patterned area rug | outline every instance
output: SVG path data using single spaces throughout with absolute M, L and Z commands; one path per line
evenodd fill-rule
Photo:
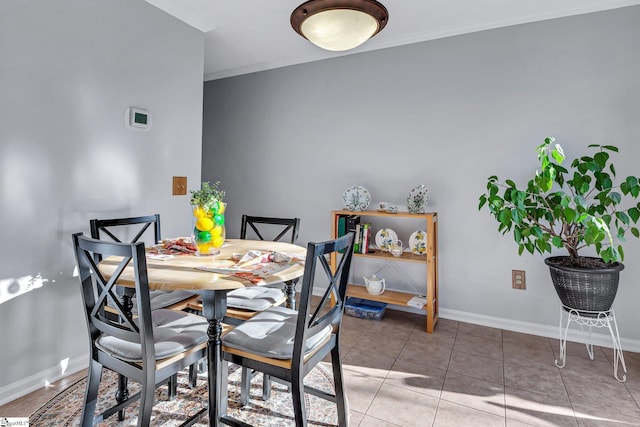
M 245 407 L 240 407 L 240 377 L 241 369 L 234 365 L 229 365 L 229 389 L 228 414 L 245 422 L 257 426 L 295 426 L 291 395 L 284 385 L 272 381 L 271 398 L 267 401 L 262 401 L 262 374 L 256 375 L 251 384 L 251 397 L 249 405 Z M 188 369 L 179 373 L 178 394 L 174 401 L 167 401 L 167 386 L 161 386 L 156 391 L 156 403 L 153 408 L 151 426 L 178 426 L 188 418 L 207 406 L 207 381 L 206 374 L 199 374 L 196 388 L 190 389 L 188 385 Z M 33 427 L 63 427 L 79 425 L 87 378 L 83 378 L 57 395 L 29 417 L 29 425 Z M 304 396 L 309 426 L 324 426 L 337 425 L 336 404 L 309 394 Z M 98 412 L 112 406 L 117 385 L 117 375 L 113 372 L 105 369 L 99 392 Z M 305 383 L 321 390 L 333 393 L 334 388 L 332 376 L 329 368 L 320 364 L 305 377 Z M 127 408 L 125 421 L 118 422 L 116 414 L 98 425 L 107 427 L 136 426 L 137 421 L 138 401 Z M 134 394 L 139 388 L 138 383 L 130 382 L 129 387 L 130 393 Z M 208 426 L 208 417 L 205 415 L 196 426 Z

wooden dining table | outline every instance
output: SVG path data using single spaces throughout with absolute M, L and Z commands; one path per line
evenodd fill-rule
M 304 272 L 304 260 L 306 256 L 306 248 L 291 243 L 255 240 L 227 239 L 216 255 L 185 254 L 170 256 L 163 256 L 162 252 L 149 247 L 147 258 L 147 269 L 149 288 L 153 290 L 191 290 L 201 295 L 203 306 L 203 316 L 208 320 L 208 388 L 209 394 L 208 405 L 209 425 L 218 426 L 222 407 L 228 397 L 221 392 L 226 389 L 222 382 L 227 379 L 222 370 L 222 361 L 221 338 L 223 329 L 222 320 L 226 312 L 227 292 L 242 287 L 273 284 L 280 282 L 289 282 L 302 276 Z M 238 258 L 245 255 L 250 251 L 258 251 L 264 255 L 271 253 L 292 256 L 292 260 L 279 266 L 281 270 L 262 278 L 252 277 L 248 280 L 243 272 L 234 269 L 250 269 L 258 264 L 249 262 L 241 264 L 237 262 Z M 129 266 L 117 283 L 130 290 L 135 286 L 133 269 Z M 117 266 L 117 260 L 107 258 L 98 265 L 104 276 L 110 276 Z

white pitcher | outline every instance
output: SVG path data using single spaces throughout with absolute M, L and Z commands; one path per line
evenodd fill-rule
M 385 279 L 381 278 L 377 278 L 375 274 L 370 277 L 363 277 L 365 284 L 367 290 L 369 294 L 374 295 L 379 295 L 383 293 L 385 289 Z

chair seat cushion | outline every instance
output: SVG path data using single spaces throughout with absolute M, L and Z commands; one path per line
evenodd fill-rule
M 280 306 L 276 306 L 262 312 L 233 329 L 222 338 L 223 345 L 243 351 L 265 357 L 279 359 L 291 359 L 293 354 L 293 345 L 297 319 L 297 311 Z M 321 330 L 315 331 L 306 339 L 304 350 L 305 354 L 312 350 L 321 343 L 332 333 L 331 325 Z
M 149 290 L 150 298 L 151 310 L 155 310 L 168 307 L 186 299 L 192 298 L 195 294 L 192 292 L 184 290 L 167 291 L 163 290 Z M 137 310 L 136 297 L 132 298 L 133 305 L 132 312 L 136 314 Z
M 228 292 L 227 296 L 227 306 L 229 307 L 249 310 L 254 311 L 263 311 L 284 300 L 284 293 L 282 290 L 274 288 L 262 286 L 255 286 L 251 287 L 241 288 Z
M 167 291 L 157 290 L 151 290 L 150 295 L 151 309 L 154 310 L 162 308 L 165 308 L 182 301 L 186 299 L 192 298 L 195 294 L 192 292 L 184 290 Z
M 167 309 L 158 309 L 151 312 L 155 345 L 156 361 L 182 352 L 207 340 L 208 321 L 204 318 L 193 314 Z M 127 341 L 107 335 L 102 335 L 96 342 L 97 347 L 115 357 L 131 362 L 142 362 L 142 349 L 140 344 Z

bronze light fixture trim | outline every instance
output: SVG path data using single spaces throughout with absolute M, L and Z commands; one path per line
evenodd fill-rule
M 388 21 L 388 11 L 382 4 L 374 0 L 310 0 L 300 5 L 292 12 L 290 20 L 293 29 L 302 36 L 314 44 L 324 49 L 334 51 L 343 51 L 357 47 L 381 31 L 386 25 Z

